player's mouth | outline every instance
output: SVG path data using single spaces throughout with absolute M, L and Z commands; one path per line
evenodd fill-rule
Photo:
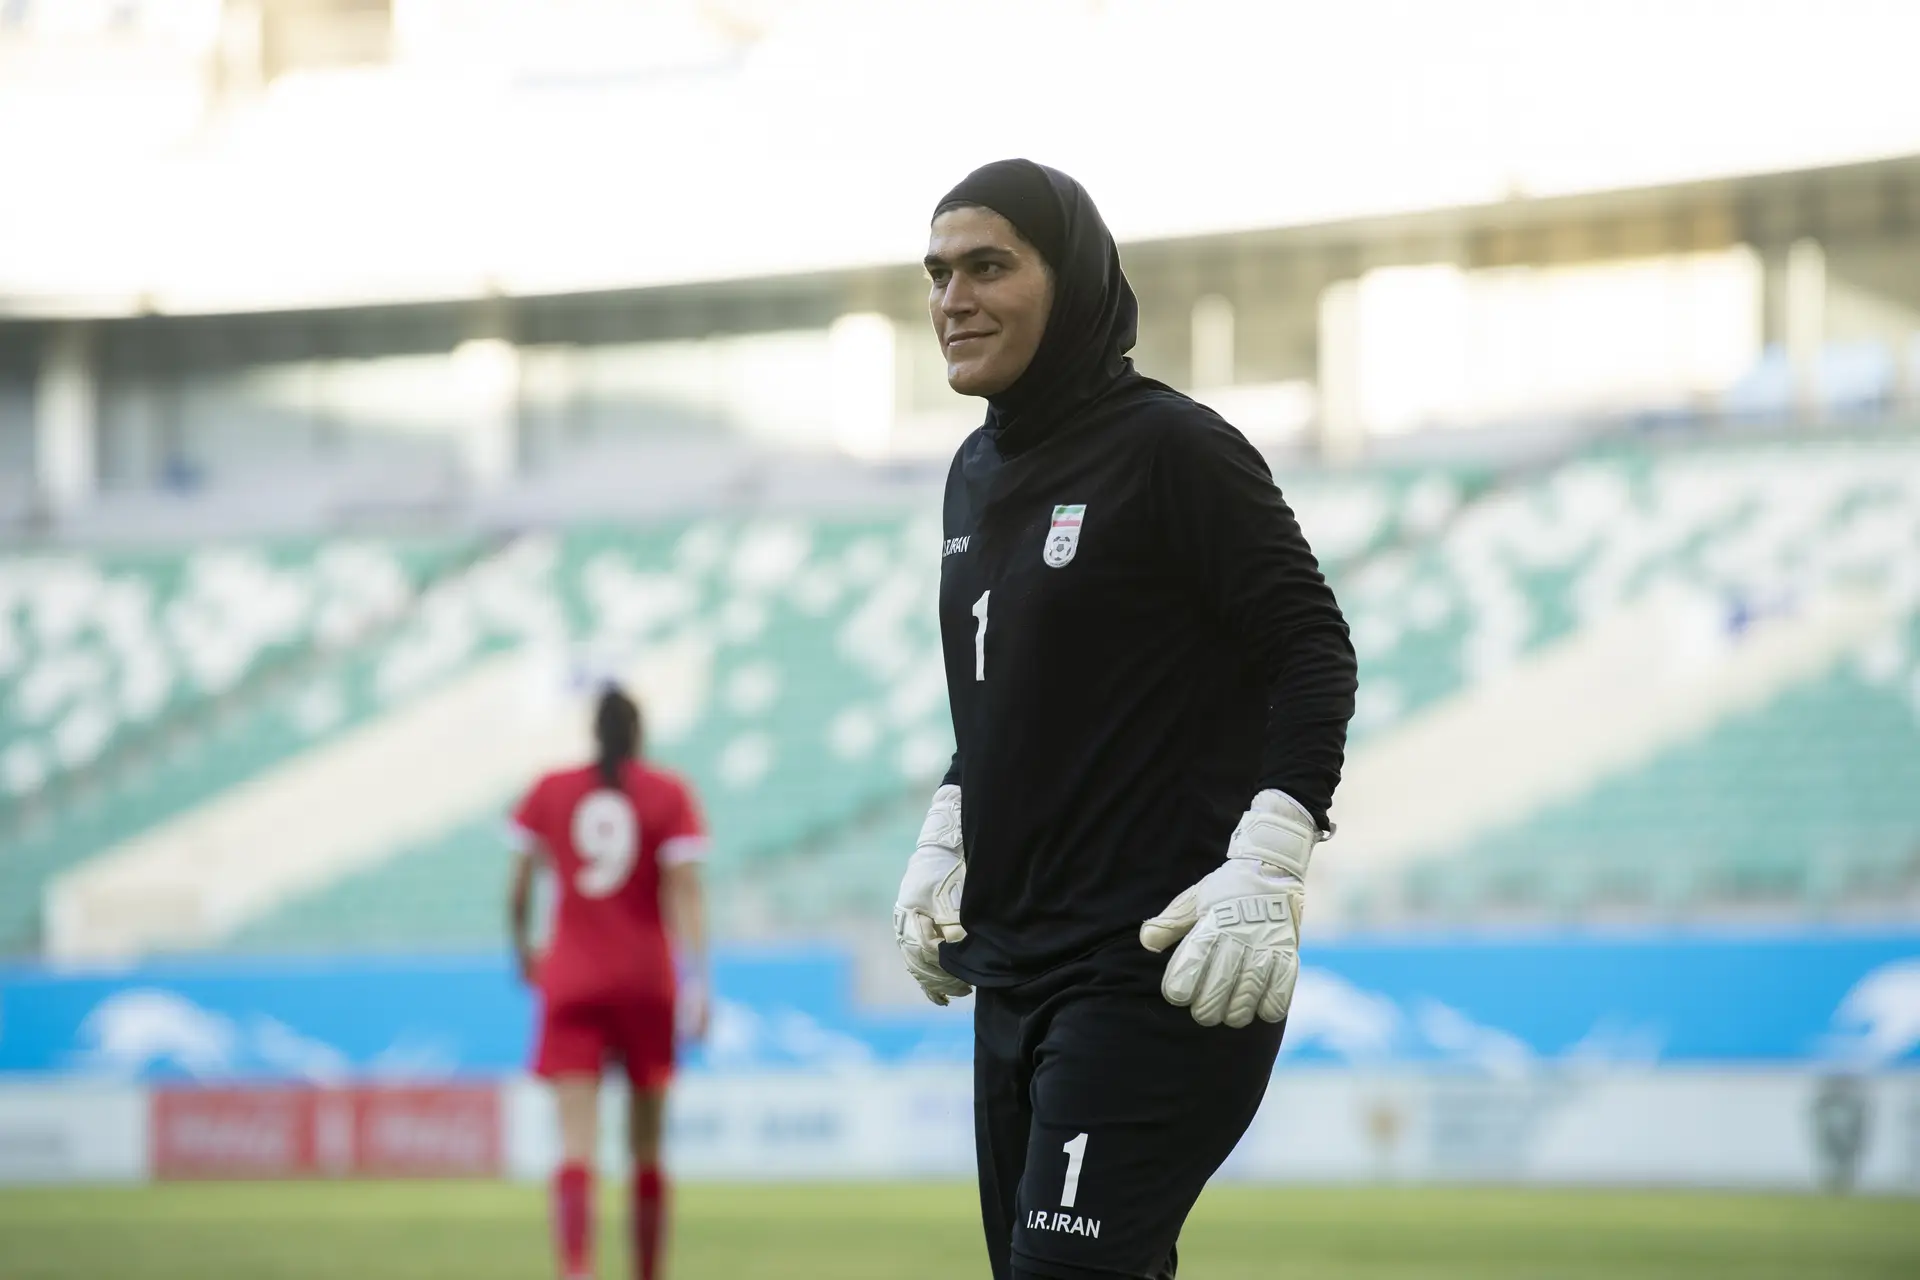
M 946 351 L 951 353 L 968 343 L 981 341 L 994 335 L 973 331 L 961 331 L 963 332 L 948 335 L 946 342 Z

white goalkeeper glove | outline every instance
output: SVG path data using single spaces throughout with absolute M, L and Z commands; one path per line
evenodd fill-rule
M 1189 1007 L 1197 1024 L 1245 1027 L 1256 1016 L 1270 1023 L 1286 1018 L 1298 975 L 1298 945 L 1306 873 L 1312 849 L 1322 836 L 1310 815 L 1286 794 L 1271 789 L 1260 792 L 1233 832 L 1224 864 L 1174 898 L 1159 915 L 1142 923 L 1141 945 L 1157 953 L 1178 942 L 1166 968 L 1161 989 L 1168 1003 Z
M 908 969 L 929 999 L 938 1006 L 971 993 L 971 986 L 940 968 L 938 949 L 940 941 L 959 942 L 966 936 L 960 923 L 959 908 L 965 873 L 961 820 L 961 788 L 948 783 L 937 790 L 902 882 L 894 911 L 894 933 Z

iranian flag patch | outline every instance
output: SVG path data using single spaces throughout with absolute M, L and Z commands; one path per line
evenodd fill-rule
M 1043 549 L 1043 560 L 1048 567 L 1059 568 L 1071 562 L 1075 556 L 1086 509 L 1084 504 L 1058 505 L 1053 509 L 1051 524 Z

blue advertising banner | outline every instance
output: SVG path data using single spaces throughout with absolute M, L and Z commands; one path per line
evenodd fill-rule
M 1550 1064 L 1796 1064 L 1873 1067 L 1920 1061 L 1920 930 L 1869 934 L 1349 941 L 1308 947 L 1281 1063 L 1424 1065 L 1518 1074 Z M 498 958 L 349 958 L 299 961 L 220 958 L 60 973 L 33 966 L 0 967 L 0 1073 L 105 1075 L 126 1079 L 438 1079 L 511 1073 L 526 1061 L 534 1014 L 530 997 Z M 877 1011 L 856 1004 L 851 959 L 833 947 L 724 951 L 715 961 L 716 1008 L 710 1040 L 687 1063 L 694 1070 L 830 1069 L 839 1065 L 966 1061 L 971 1049 L 966 1008 Z
M 1450 1063 L 1499 1070 L 1550 1061 L 1573 1063 L 1815 1063 L 1879 1066 L 1920 1057 L 1920 931 L 1870 934 L 1712 935 L 1511 940 L 1420 940 L 1307 947 L 1284 1054 L 1294 1059 L 1364 1063 Z

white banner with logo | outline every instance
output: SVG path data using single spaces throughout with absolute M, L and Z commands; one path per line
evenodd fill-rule
M 724 1179 L 962 1176 L 973 1172 L 971 1068 L 943 1065 L 866 1070 L 844 1073 L 759 1073 L 732 1075 L 684 1075 L 673 1085 L 668 1120 L 669 1157 L 677 1176 Z M 542 1177 L 557 1161 L 558 1149 L 551 1100 L 539 1081 L 521 1079 L 509 1083 L 506 1107 L 506 1165 L 511 1175 Z M 601 1163 L 606 1170 L 623 1170 L 626 1101 L 622 1087 L 610 1084 L 603 1097 Z
M 1263 1109 L 1221 1176 L 1240 1180 L 1317 1182 L 1452 1181 L 1691 1185 L 1794 1189 L 1834 1186 L 1886 1192 L 1920 1192 L 1920 1072 L 1829 1076 L 1782 1070 L 1615 1069 L 1600 1073 L 1541 1073 L 1500 1078 L 1480 1074 L 1290 1070 L 1276 1076 Z M 670 1116 L 670 1160 L 681 1177 L 723 1179 L 972 1176 L 971 1071 L 931 1067 L 820 1075 L 687 1076 L 677 1084 Z M 509 1084 L 505 1164 L 514 1177 L 542 1177 L 557 1157 L 550 1103 L 537 1081 Z M 624 1098 L 610 1087 L 603 1129 L 602 1163 L 611 1170 L 623 1169 Z
M 1220 1176 L 1248 1181 L 1656 1184 L 1920 1193 L 1920 1073 L 1828 1074 L 1774 1069 L 1668 1068 L 1514 1074 L 1294 1069 L 1277 1074 L 1258 1118 Z M 971 1072 L 945 1065 L 813 1073 L 687 1074 L 675 1086 L 669 1121 L 669 1159 L 677 1176 L 698 1180 L 972 1177 Z M 147 1090 L 134 1085 L 0 1082 L 0 1182 L 130 1181 L 155 1176 L 222 1176 L 222 1170 L 193 1163 L 205 1152 L 155 1149 L 151 1135 L 173 1120 L 235 1119 L 240 1103 L 287 1102 L 274 1091 Z M 429 1117 L 438 1136 L 454 1120 L 478 1135 L 465 1117 L 498 1115 L 498 1153 L 448 1161 L 437 1136 L 427 1160 L 415 1140 L 396 1154 L 375 1142 L 366 1171 L 390 1176 L 506 1173 L 522 1179 L 544 1177 L 558 1156 L 551 1101 L 539 1082 L 521 1078 L 502 1083 L 497 1110 L 483 1105 L 487 1086 L 437 1089 L 355 1089 L 359 1133 L 369 1142 L 403 1119 L 409 1136 Z M 610 1085 L 604 1110 L 602 1161 L 609 1174 L 624 1172 L 625 1099 Z M 270 1176 L 316 1176 L 319 1147 L 295 1124 L 287 1158 Z
M 1321 1182 L 1452 1181 L 1706 1185 L 1732 1187 L 1810 1188 L 1829 1185 L 1888 1191 L 1920 1191 L 1920 1073 L 1830 1076 L 1781 1070 L 1611 1068 L 1603 1072 L 1543 1072 L 1501 1077 L 1462 1073 L 1374 1074 L 1345 1071 L 1291 1071 L 1277 1076 L 1257 1120 L 1224 1171 L 1228 1177 Z

